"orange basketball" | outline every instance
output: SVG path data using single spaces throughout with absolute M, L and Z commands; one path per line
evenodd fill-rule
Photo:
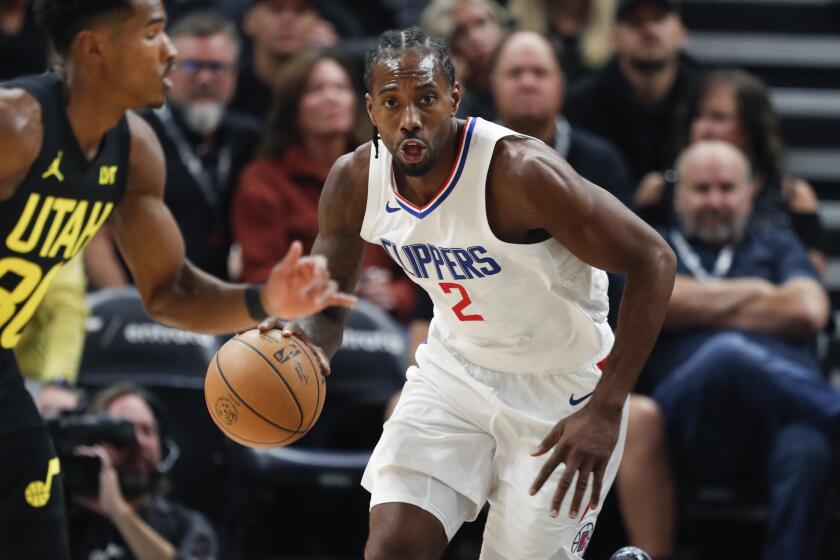
M 278 330 L 261 333 L 257 330 L 251 330 L 232 338 L 219 349 L 209 366 L 205 380 L 205 400 L 212 419 L 227 436 L 240 444 L 251 447 L 276 447 L 291 444 L 305 435 L 319 417 L 324 404 L 326 387 L 317 356 L 307 343 L 295 336 L 283 337 Z

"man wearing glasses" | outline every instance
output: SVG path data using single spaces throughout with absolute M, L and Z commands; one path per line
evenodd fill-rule
M 143 114 L 158 135 L 165 153 L 167 170 L 165 201 L 179 225 L 185 240 L 188 259 L 200 268 L 221 279 L 228 279 L 228 255 L 230 248 L 229 221 L 229 201 L 241 170 L 253 155 L 259 136 L 259 126 L 256 121 L 227 109 L 236 88 L 240 42 L 235 24 L 216 12 L 199 11 L 185 16 L 172 27 L 170 36 L 178 52 L 176 66 L 171 75 L 172 86 L 165 107 Z

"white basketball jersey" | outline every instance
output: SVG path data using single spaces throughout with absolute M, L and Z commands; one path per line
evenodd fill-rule
M 608 323 L 607 274 L 586 264 L 553 238 L 534 244 L 514 244 L 501 241 L 492 232 L 487 219 L 485 190 L 488 170 L 497 140 L 518 133 L 478 118 L 468 118 L 459 140 L 458 156 L 446 182 L 426 205 L 419 208 L 397 193 L 390 152 L 381 149 L 378 159 L 371 153 L 367 205 L 360 236 L 372 243 L 380 244 L 417 284 L 428 292 L 435 306 L 430 336 L 437 336 L 445 345 L 474 363 L 491 370 L 527 373 L 550 373 L 575 372 L 604 358 L 612 347 L 613 335 Z

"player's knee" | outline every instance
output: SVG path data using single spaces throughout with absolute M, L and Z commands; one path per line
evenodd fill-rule
M 381 532 L 377 534 L 371 533 L 365 549 L 364 560 L 439 560 L 441 552 L 433 549 L 428 542 L 423 542 L 417 538 L 413 538 L 411 534 L 406 535 L 393 531 L 391 532 Z
M 419 508 L 405 504 L 392 503 L 380 504 L 372 509 L 370 532 L 365 551 L 365 560 L 439 560 L 447 543 L 447 539 L 441 523 L 429 513 Z

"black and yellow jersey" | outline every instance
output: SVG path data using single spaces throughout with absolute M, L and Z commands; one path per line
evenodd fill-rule
M 20 339 L 22 331 L 33 315 L 49 285 L 64 263 L 79 253 L 110 216 L 125 192 L 129 167 L 130 133 L 126 116 L 105 135 L 95 158 L 91 161 L 85 157 L 73 133 L 67 114 L 63 83 L 55 72 L 26 77 L 4 83 L 1 87 L 25 89 L 39 102 L 42 114 L 43 138 L 40 152 L 26 177 L 12 197 L 0 203 L 0 343 L 2 349 L 13 349 Z

